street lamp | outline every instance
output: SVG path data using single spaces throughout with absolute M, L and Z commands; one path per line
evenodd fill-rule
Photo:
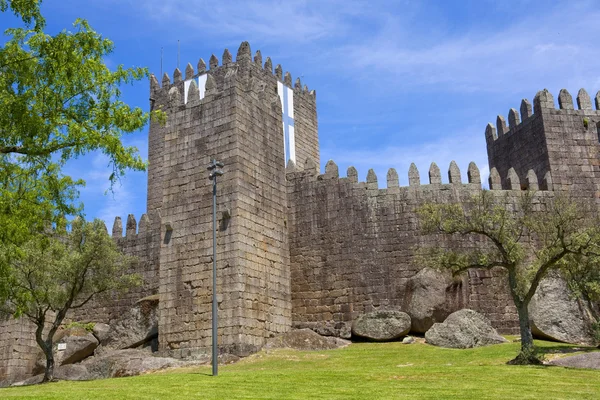
M 217 377 L 218 373 L 217 325 L 217 313 L 216 270 L 216 205 L 217 183 L 217 177 L 223 175 L 223 171 L 219 169 L 223 167 L 224 163 L 212 159 L 211 162 L 207 168 L 210 171 L 209 178 L 213 183 L 213 276 L 212 295 L 213 293 L 212 304 L 212 375 Z

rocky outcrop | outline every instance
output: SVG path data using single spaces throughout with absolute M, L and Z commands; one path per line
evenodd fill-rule
M 310 329 L 305 329 L 296 329 L 275 337 L 268 340 L 265 346 L 265 349 L 285 348 L 290 348 L 300 350 L 326 350 L 344 347 L 350 344 L 350 341 L 334 337 L 321 336 Z
M 135 348 L 152 340 L 158 336 L 158 295 L 139 300 L 131 309 L 120 318 L 112 323 L 105 337 L 101 342 L 96 353 L 103 354 L 111 350 Z
M 190 364 L 183 361 L 166 357 L 155 357 L 145 351 L 139 350 L 129 349 L 111 352 L 101 356 L 92 357 L 81 364 L 87 369 L 88 379 L 98 379 L 116 377 L 135 376 L 145 372 L 159 370 L 171 367 L 176 367 Z
M 499 335 L 484 316 L 472 310 L 464 309 L 453 313 L 442 323 L 435 323 L 425 334 L 427 343 L 437 346 L 451 348 L 470 348 L 506 342 L 506 339 Z
M 62 354 L 60 365 L 72 364 L 80 361 L 93 354 L 99 343 L 95 336 L 89 333 L 84 336 L 68 336 L 63 339 L 62 343 L 65 343 L 65 348 Z
M 451 277 L 449 273 L 445 274 L 427 267 L 426 267 L 413 276 L 407 281 L 402 309 L 409 314 L 411 321 L 411 332 L 424 333 L 436 322 L 443 322 L 451 313 L 459 310 L 465 306 L 464 295 L 463 297 L 464 282 L 460 281 L 454 281 Z
M 58 380 L 90 380 L 117 377 L 136 376 L 147 372 L 161 370 L 166 368 L 205 364 L 208 360 L 208 356 L 205 360 L 185 361 L 164 357 L 155 357 L 146 351 L 140 350 L 129 349 L 113 351 L 101 356 L 90 357 L 81 363 L 75 364 L 63 365 L 55 368 L 54 377 Z M 12 386 L 30 385 L 42 382 L 43 374 L 40 374 L 21 382 L 16 383 Z
M 592 331 L 592 319 L 590 311 L 584 303 L 573 298 L 566 282 L 558 276 L 549 276 L 542 280 L 529 306 L 529 310 L 532 333 L 536 338 L 576 344 L 596 345 Z
M 88 357 L 93 354 L 99 343 L 96 337 L 91 333 L 80 327 L 62 329 L 55 334 L 53 349 L 55 364 L 57 366 L 72 364 L 80 361 Z M 32 372 L 34 375 L 42 373 L 45 369 L 46 365 L 46 358 L 43 352 L 39 350 L 36 362 Z
M 109 334 L 110 330 L 110 326 L 108 324 L 102 323 L 95 323 L 93 329 L 92 334 L 96 337 L 99 342 L 102 342 L 108 339 Z
M 354 322 L 352 326 L 352 334 L 362 338 L 377 341 L 387 341 L 401 338 L 409 333 L 411 326 L 411 319 L 409 315 L 401 311 L 385 310 L 380 310 L 360 315 Z
M 339 337 L 345 339 L 350 339 L 352 334 L 351 333 L 351 324 L 344 322 L 338 322 L 321 321 L 317 322 L 304 322 L 294 323 L 293 328 L 298 329 L 303 329 L 308 328 L 320 335 L 325 336 L 332 336 Z

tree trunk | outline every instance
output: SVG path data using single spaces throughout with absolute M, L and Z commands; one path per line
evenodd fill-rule
M 47 382 L 51 382 L 54 378 L 54 366 L 55 364 L 52 350 L 52 346 L 50 343 L 50 345 L 46 347 L 50 350 L 47 353 L 45 348 L 44 350 L 46 357 L 46 367 L 43 378 L 42 383 Z
M 523 365 L 527 365 L 531 364 L 538 365 L 542 363 L 535 353 L 535 348 L 531 331 L 528 307 L 529 302 L 520 301 L 516 304 L 519 320 L 519 324 L 521 339 L 521 348 L 519 353 L 515 359 L 509 361 L 509 364 Z
M 53 340 L 52 336 L 48 337 L 47 340 L 43 340 L 43 331 L 45 324 L 45 318 L 42 318 L 36 322 L 37 327 L 36 332 L 36 341 L 39 346 L 43 351 L 46 358 L 46 367 L 43 378 L 42 383 L 49 382 L 54 379 L 54 366 L 55 364 L 53 354 Z M 51 331 L 52 335 L 55 333 Z
M 521 365 L 527 365 L 532 364 L 537 365 L 542 364 L 541 360 L 536 356 L 529 318 L 528 306 L 530 302 L 531 296 L 526 296 L 524 300 L 519 295 L 518 290 L 516 268 L 508 268 L 509 280 L 509 285 L 514 303 L 517 309 L 518 314 L 521 339 L 521 348 L 519 353 L 516 358 L 508 362 L 508 364 Z
M 528 304 L 522 303 L 518 308 L 519 324 L 521 340 L 521 354 L 525 354 L 533 352 L 534 346 L 533 339 L 531 331 L 528 308 Z

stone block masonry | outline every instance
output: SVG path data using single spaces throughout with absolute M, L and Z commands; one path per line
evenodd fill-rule
M 435 162 L 428 171 L 429 185 L 420 185 L 420 173 L 413 163 L 408 172 L 408 186 L 401 186 L 394 168 L 386 174 L 387 188 L 380 190 L 376 174 L 370 169 L 364 182 L 359 182 L 358 173 L 352 166 L 342 178 L 334 161 L 327 162 L 324 174 L 320 174 L 316 94 L 286 72 L 258 51 L 252 56 L 248 43 L 243 42 L 234 56 L 226 49 L 220 59 L 212 54 L 207 65 L 203 59 L 158 81 L 153 75 L 150 80 L 150 108 L 166 111 L 166 124 L 150 123 L 147 212 L 138 223 L 132 215 L 127 218 L 124 237 L 121 218 L 116 218 L 112 235 L 122 250 L 140 260 L 131 270 L 143 276 L 144 285 L 117 299 L 101 299 L 69 314 L 69 320 L 109 322 L 142 297 L 159 294 L 159 350 L 161 354 L 185 358 L 210 352 L 212 283 L 212 194 L 206 166 L 213 157 L 223 162 L 225 175 L 218 180 L 217 296 L 220 314 L 218 343 L 220 351 L 244 356 L 260 349 L 268 338 L 296 327 L 308 327 L 325 334 L 348 334 L 350 324 L 359 314 L 381 308 L 402 308 L 406 303 L 408 281 L 422 269 L 414 257 L 422 246 L 436 245 L 445 248 L 483 246 L 482 242 L 443 236 L 421 236 L 416 210 L 425 203 L 463 202 L 482 190 L 479 169 L 472 162 L 468 167 L 468 183 L 461 183 L 459 166 L 452 162 L 445 179 Z M 558 109 L 550 92 L 540 91 L 531 103 L 527 100 L 486 128 L 491 194 L 501 197 L 511 211 L 522 190 L 535 190 L 539 208 L 558 191 L 568 190 L 576 196 L 596 202 L 600 195 L 600 93 L 592 100 L 584 89 L 577 94 L 577 110 L 569 93 L 563 89 L 558 96 Z M 445 298 L 458 308 L 467 307 L 485 314 L 500 332 L 517 333 L 517 317 L 502 270 L 470 271 L 448 287 Z M 31 328 L 25 321 L 0 322 L 0 380 L 27 375 L 37 352 Z M 288 161 L 284 153 L 282 106 L 278 95 L 278 81 L 293 92 L 296 162 Z
M 372 170 L 368 173 L 366 182 L 357 182 L 355 168 L 349 167 L 346 178 L 338 178 L 338 167 L 330 160 L 323 175 L 317 175 L 315 168 L 288 170 L 288 188 L 290 253 L 292 277 L 292 309 L 293 325 L 297 327 L 309 327 L 320 332 L 336 332 L 345 324 L 350 324 L 358 315 L 380 308 L 402 308 L 408 280 L 423 268 L 414 261 L 417 251 L 425 246 L 433 246 L 449 248 L 478 246 L 482 245 L 469 239 L 451 238 L 445 235 L 421 236 L 416 209 L 425 203 L 450 203 L 466 201 L 482 190 L 477 167 L 473 163 L 469 167 L 469 183 L 460 183 L 460 171 L 455 163 L 451 164 L 448 173 L 450 183 L 443 184 L 439 168 L 433 163 L 429 171 L 430 185 L 420 185 L 418 180 L 412 180 L 409 187 L 400 187 L 395 169 L 388 172 L 388 189 L 379 189 L 377 178 Z M 500 332 L 515 334 L 518 330 L 517 316 L 502 269 L 489 271 L 481 270 L 473 271 L 451 287 L 450 297 L 457 308 L 470 308 L 485 314 Z M 502 198 L 508 208 L 514 208 L 519 198 L 520 188 L 516 190 L 492 190 L 493 194 Z M 537 201 L 543 203 L 553 192 L 541 192 L 537 193 Z M 411 175 L 418 176 L 417 167 L 411 167 Z

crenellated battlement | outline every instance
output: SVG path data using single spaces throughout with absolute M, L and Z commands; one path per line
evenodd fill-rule
M 307 158 L 304 169 L 300 169 L 290 162 L 286 169 L 286 177 L 289 182 L 300 181 L 308 182 L 325 181 L 334 183 L 347 182 L 370 189 L 384 192 L 388 189 L 396 190 L 396 188 L 415 190 L 446 190 L 450 188 L 464 187 L 470 189 L 482 189 L 480 171 L 477 165 L 473 162 L 469 163 L 467 173 L 467 182 L 462 182 L 460 169 L 455 161 L 451 161 L 447 171 L 448 181 L 443 183 L 440 169 L 435 162 L 431 163 L 428 173 L 429 184 L 421 184 L 419 171 L 415 164 L 411 164 L 407 174 L 408 185 L 404 186 L 400 185 L 399 177 L 395 168 L 390 168 L 387 173 L 387 189 L 379 189 L 377 175 L 373 169 L 369 169 L 365 181 L 359 181 L 357 169 L 353 166 L 348 167 L 345 177 L 340 177 L 338 165 L 332 160 L 327 161 L 324 173 L 321 175 L 315 161 Z M 489 180 L 489 190 L 526 190 L 545 191 L 553 191 L 551 176 L 549 171 L 540 182 L 534 170 L 530 169 L 525 176 L 520 177 L 512 167 L 502 180 L 496 168 L 491 168 Z
M 266 57 L 264 64 L 262 54 L 259 49 L 252 59 L 248 42 L 242 42 L 238 50 L 235 62 L 228 48 L 224 50 L 220 64 L 218 57 L 213 53 L 209 59 L 208 70 L 206 62 L 202 58 L 198 61 L 196 71 L 190 62 L 185 69 L 185 77 L 177 67 L 174 72 L 172 81 L 168 73 L 164 72 L 161 85 L 154 73 L 150 77 L 150 84 L 151 100 L 155 100 L 163 96 L 170 101 L 163 106 L 181 106 L 190 103 L 187 99 L 195 99 L 198 95 L 200 100 L 221 90 L 221 76 L 227 78 L 238 75 L 238 70 L 243 69 L 250 71 L 249 75 L 244 75 L 248 78 L 265 78 L 274 82 L 278 81 L 294 91 L 295 95 L 301 96 L 305 100 L 316 100 L 316 91 L 309 89 L 307 85 L 303 85 L 299 76 L 294 82 L 290 72 L 283 72 L 282 66 L 278 64 L 273 72 L 273 64 L 270 57 Z M 198 88 L 202 84 L 206 84 L 206 89 Z M 209 81 L 211 90 L 215 88 L 216 92 L 209 92 Z M 193 101 L 190 105 L 194 107 L 198 103 Z
M 521 125 L 530 122 L 530 118 L 534 117 L 545 111 L 551 110 L 577 114 L 583 117 L 590 115 L 595 115 L 600 116 L 600 91 L 597 92 L 594 100 L 595 110 L 592 106 L 592 101 L 586 90 L 582 88 L 579 91 L 576 98 L 577 109 L 575 109 L 573 99 L 568 90 L 563 89 L 559 92 L 558 101 L 559 109 L 556 108 L 553 95 L 546 89 L 540 91 L 535 95 L 533 103 L 533 108 L 528 99 L 522 99 L 520 107 L 520 112 L 513 108 L 510 109 L 508 115 L 508 125 L 504 116 L 498 114 L 495 127 L 491 122 L 486 126 L 485 133 L 486 140 L 488 144 L 504 137 L 510 135 L 519 130 Z
M 115 217 L 112 229 L 112 235 L 113 239 L 119 239 L 123 238 L 130 239 L 134 239 L 140 236 L 145 235 L 151 232 L 151 223 L 150 219 L 145 212 L 140 218 L 139 225 L 134 215 L 129 213 L 126 221 L 125 232 L 125 236 L 123 236 L 123 227 L 122 220 L 120 216 Z

